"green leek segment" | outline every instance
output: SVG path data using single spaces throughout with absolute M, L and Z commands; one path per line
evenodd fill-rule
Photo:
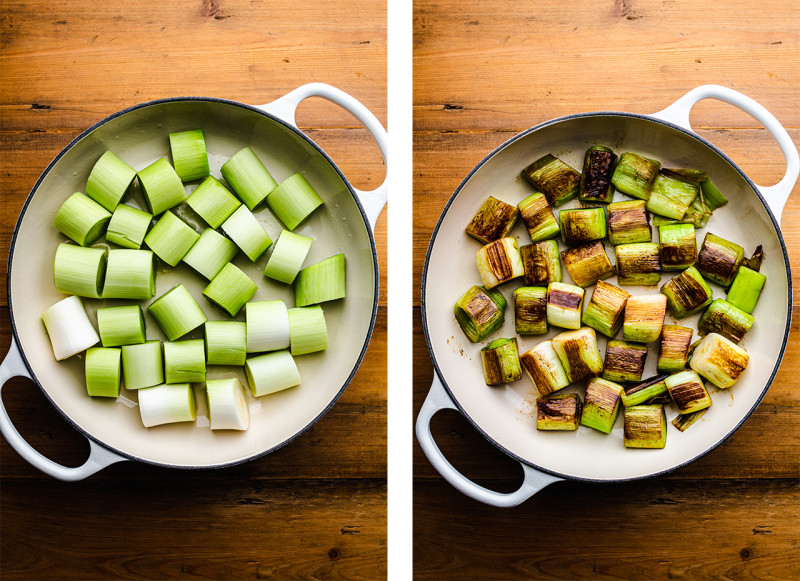
M 313 188 L 302 175 L 298 173 L 291 176 L 285 180 L 268 195 L 267 203 L 288 230 L 293 230 L 321 205 L 323 201 Z
M 766 281 L 766 276 L 757 271 L 741 265 L 727 293 L 727 301 L 732 305 L 747 313 L 751 315 Z
M 121 367 L 121 350 L 117 348 L 102 348 L 88 348 L 85 358 L 85 376 L 88 395 L 96 397 L 119 397 L 120 393 Z
M 104 233 L 111 218 L 111 213 L 98 203 L 81 193 L 75 192 L 61 206 L 57 212 L 54 221 L 54 227 L 81 246 L 89 246 L 99 239 Z
M 246 206 L 241 205 L 222 223 L 222 229 L 233 242 L 254 262 L 265 252 L 272 242 L 266 231 L 255 216 Z
M 185 256 L 200 237 L 196 231 L 170 211 L 166 211 L 146 236 L 144 241 L 160 259 L 170 266 L 176 266 Z
M 247 354 L 246 345 L 246 323 L 237 321 L 206 321 L 204 330 L 207 365 L 231 365 L 240 366 L 245 364 Z
M 345 297 L 345 254 L 338 254 L 305 268 L 298 273 L 295 284 L 295 290 L 296 306 L 301 307 L 338 299 Z
M 644 200 L 649 200 L 660 166 L 660 162 L 629 152 L 622 153 L 611 180 L 616 189 L 625 194 Z
M 183 284 L 179 284 L 148 306 L 148 311 L 154 318 L 171 342 L 203 324 L 207 319 L 201 308 Z
M 480 342 L 504 323 L 504 313 L 507 303 L 501 292 L 478 286 L 472 286 L 459 298 L 454 307 L 455 317 L 465 335 L 471 342 Z
M 551 154 L 547 154 L 534 162 L 522 171 L 522 176 L 535 187 L 545 195 L 551 206 L 556 207 L 578 196 L 581 176 L 579 172 L 561 160 Z
M 144 343 L 146 338 L 144 320 L 140 305 L 124 305 L 122 306 L 101 308 L 97 309 L 97 315 L 98 329 L 103 347 L 112 347 Z
M 183 261 L 209 281 L 217 275 L 227 263 L 231 262 L 238 252 L 236 244 L 212 228 L 206 228 L 197 241 L 183 258 Z
M 217 228 L 241 205 L 240 201 L 212 176 L 208 176 L 192 193 L 185 202 L 212 228 Z
M 299 385 L 302 380 L 291 353 L 287 350 L 281 350 L 246 359 L 245 370 L 250 390 L 254 397 L 259 397 L 270 394 Z
M 329 342 L 326 322 L 323 310 L 319 305 L 313 306 L 288 309 L 290 333 L 291 355 L 296 356 L 326 350 Z
M 150 226 L 153 216 L 149 213 L 125 204 L 121 204 L 116 207 L 108 225 L 106 233 L 106 239 L 107 241 L 129 249 L 139 249 Z
M 103 294 L 103 298 L 114 298 L 138 300 L 150 300 L 154 295 L 156 289 L 153 252 L 148 250 L 128 249 L 110 249 L 108 253 L 108 257 Z
M 175 172 L 183 182 L 204 178 L 209 175 L 209 166 L 203 132 L 199 129 L 169 134 L 170 145 Z
M 146 202 L 151 213 L 156 216 L 184 201 L 187 196 L 180 178 L 173 168 L 165 158 L 160 158 L 137 173 L 141 184 Z
M 267 262 L 264 272 L 265 276 L 287 284 L 294 282 L 310 249 L 313 239 L 293 233 L 287 230 L 282 230 L 276 242 L 272 252 Z
M 150 341 L 140 344 L 122 346 L 122 365 L 125 387 L 129 390 L 136 390 L 160 384 L 164 382 L 162 349 L 160 341 Z
M 57 248 L 54 263 L 54 284 L 57 291 L 68 294 L 92 298 L 100 298 L 107 267 L 107 257 L 106 252 L 103 248 L 84 247 L 62 242 Z
M 91 171 L 87 182 L 86 191 L 87 196 L 91 198 L 110 212 L 113 212 L 133 182 L 136 177 L 136 171 L 112 152 L 107 150 L 98 160 Z
M 206 370 L 204 340 L 199 339 L 174 342 L 164 342 L 163 349 L 166 383 L 203 382 L 206 376 Z
M 240 269 L 231 263 L 227 263 L 222 269 L 211 281 L 203 291 L 202 294 L 211 301 L 228 312 L 231 316 L 235 316 L 244 305 L 255 293 L 258 289 L 257 285 Z
M 522 370 L 519 358 L 516 338 L 500 338 L 493 341 L 481 350 L 481 357 L 486 385 L 493 386 L 506 384 L 522 379 Z
M 221 167 L 221 175 L 231 187 L 239 198 L 251 211 L 263 201 L 277 186 L 276 182 L 253 151 L 248 147 L 238 152 Z
M 508 236 L 516 221 L 519 214 L 517 208 L 490 195 L 487 200 L 483 203 L 467 227 L 466 233 L 483 244 Z

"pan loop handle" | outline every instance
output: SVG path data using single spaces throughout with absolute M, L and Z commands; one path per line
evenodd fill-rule
M 83 465 L 74 468 L 61 465 L 47 458 L 34 449 L 19 433 L 13 424 L 0 397 L 0 432 L 11 446 L 22 458 L 41 471 L 55 478 L 65 481 L 74 481 L 81 480 L 114 463 L 127 459 L 89 440 L 90 448 L 89 457 Z M 12 335 L 10 348 L 0 367 L 0 391 L 9 379 L 16 376 L 32 378 L 25 365 L 14 337 Z
M 299 87 L 280 98 L 259 108 L 280 118 L 297 128 L 295 117 L 296 109 L 303 100 L 315 96 L 321 97 L 338 105 L 354 115 L 369 131 L 377 143 L 388 172 L 388 153 L 389 147 L 388 134 L 376 117 L 370 110 L 355 98 L 341 90 L 323 83 L 311 83 Z M 386 176 L 383 182 L 375 190 L 365 191 L 354 188 L 355 192 L 365 211 L 371 228 L 374 229 L 377 219 L 388 199 L 388 184 Z
M 787 167 L 784 177 L 774 186 L 756 186 L 767 202 L 779 225 L 783 209 L 800 173 L 800 157 L 797 149 L 785 129 L 769 111 L 753 99 L 735 90 L 717 85 L 703 85 L 690 91 L 667 108 L 650 116 L 673 123 L 693 132 L 689 118 L 691 110 L 695 104 L 704 99 L 710 98 L 724 101 L 741 109 L 751 115 L 767 129 L 779 145 L 785 159 Z
M 550 484 L 562 479 L 535 469 L 524 463 L 520 462 L 524 475 L 523 481 L 518 490 L 510 493 L 501 493 L 490 490 L 475 483 L 459 472 L 444 456 L 434 440 L 430 428 L 431 418 L 442 409 L 458 409 L 446 391 L 437 374 L 435 372 L 432 385 L 416 421 L 416 433 L 417 439 L 424 453 L 433 466 L 445 480 L 465 495 L 489 505 L 502 508 L 517 506 Z

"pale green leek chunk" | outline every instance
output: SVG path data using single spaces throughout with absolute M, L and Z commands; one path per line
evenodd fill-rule
M 119 397 L 120 393 L 121 367 L 121 350 L 117 348 L 89 348 L 86 353 L 85 360 L 85 376 L 88 395 L 96 397 Z
M 141 418 L 145 427 L 151 427 L 162 424 L 193 421 L 196 419 L 196 403 L 191 384 L 187 383 L 179 384 L 164 384 L 139 390 L 138 396 Z
M 148 208 L 152 214 L 156 216 L 184 201 L 186 197 L 186 193 L 180 178 L 173 168 L 165 158 L 160 158 L 150 165 L 138 172 L 139 178 Z
M 154 318 L 170 341 L 174 341 L 185 334 L 203 324 L 207 319 L 201 308 L 183 284 L 179 284 L 148 306 L 148 311 Z
M 212 228 L 218 228 L 242 203 L 231 193 L 213 176 L 209 176 L 197 187 L 187 199 L 186 203 Z
M 126 305 L 122 306 L 101 308 L 96 311 L 99 333 L 103 347 L 112 347 L 144 343 L 146 338 L 144 320 L 140 305 Z
M 81 193 L 75 192 L 61 206 L 57 212 L 54 221 L 54 227 L 81 246 L 89 246 L 99 239 L 103 234 L 111 218 L 111 213 L 93 200 Z
M 191 227 L 170 211 L 166 211 L 146 236 L 144 240 L 148 247 L 152 249 L 158 257 L 170 266 L 175 266 L 181 261 L 200 237 Z
M 122 365 L 125 388 L 129 390 L 136 390 L 160 384 L 164 381 L 162 349 L 160 341 L 149 341 L 142 344 L 122 346 Z
M 247 207 L 242 205 L 237 208 L 222 224 L 222 229 L 229 238 L 254 262 L 263 254 L 272 243 L 268 234 L 258 220 Z
M 221 167 L 221 174 L 237 195 L 251 211 L 263 201 L 278 185 L 253 151 L 248 147 L 238 152 Z
M 136 176 L 136 171 L 112 152 L 107 150 L 98 160 L 93 167 L 87 181 L 86 194 L 110 212 L 113 212 L 133 182 Z
M 169 134 L 170 145 L 175 171 L 181 180 L 185 182 L 203 178 L 209 175 L 209 166 L 203 132 L 199 129 Z
M 107 241 L 129 249 L 139 249 L 150 226 L 153 216 L 149 213 L 125 204 L 121 204 L 116 207 L 108 225 L 106 233 L 106 239 Z
M 288 350 L 281 350 L 246 359 L 245 370 L 249 386 L 253 396 L 259 397 L 281 391 L 300 384 L 301 378 L 294 359 Z
M 84 247 L 66 243 L 62 243 L 57 247 L 54 264 L 54 283 L 56 290 L 60 292 L 84 297 L 97 298 L 101 297 L 107 264 L 106 252 L 103 248 Z
M 163 347 L 164 351 L 165 383 L 204 382 L 206 375 L 204 341 L 200 339 L 172 342 L 164 342 Z
M 267 203 L 280 220 L 289 230 L 293 230 L 321 205 L 323 201 L 313 188 L 302 175 L 298 173 L 291 176 L 285 180 L 270 193 L 267 198 Z
M 108 253 L 108 260 L 103 291 L 103 298 L 114 298 L 140 300 L 149 300 L 154 296 L 156 287 L 153 252 L 148 250 L 122 249 L 111 249 Z
M 228 312 L 231 316 L 235 316 L 244 305 L 255 293 L 258 287 L 243 271 L 231 263 L 227 263 L 203 291 L 202 294 L 211 301 Z
M 245 364 L 247 352 L 246 348 L 247 330 L 245 322 L 236 321 L 206 321 L 205 326 L 206 365 L 233 365 L 240 366 Z
M 345 254 L 338 254 L 303 269 L 298 273 L 295 284 L 295 290 L 296 306 L 301 307 L 338 299 L 345 297 Z
M 246 315 L 247 353 L 253 353 L 286 349 L 290 347 L 290 331 L 288 310 L 283 300 L 272 300 L 268 301 L 257 301 L 247 303 L 245 307 Z
M 246 430 L 249 426 L 249 408 L 244 388 L 238 378 L 227 378 L 223 379 L 206 380 L 206 390 L 209 410 L 210 430 Z
M 276 242 L 273 250 L 267 262 L 264 272 L 265 276 L 290 285 L 295 279 L 310 249 L 313 239 L 308 237 L 295 234 L 287 230 L 282 230 Z
M 295 356 L 324 350 L 328 348 L 329 339 L 325 317 L 322 309 L 319 305 L 315 306 L 293 308 L 288 310 L 289 317 L 290 333 L 291 354 Z
M 232 241 L 211 228 L 207 228 L 183 258 L 184 262 L 208 280 L 212 280 L 221 270 L 229 262 L 237 255 L 238 248 Z
M 748 314 L 752 314 L 763 287 L 766 281 L 766 276 L 743 265 L 739 269 L 729 289 L 726 297 L 728 302 Z

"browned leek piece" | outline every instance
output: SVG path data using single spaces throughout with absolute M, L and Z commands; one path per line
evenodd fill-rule
M 622 193 L 644 200 L 649 200 L 660 166 L 660 162 L 629 152 L 624 152 L 621 156 L 612 176 L 612 184 Z
M 624 417 L 624 447 L 631 448 L 661 449 L 665 447 L 667 434 L 666 418 L 661 404 L 645 404 L 625 408 Z
M 547 240 L 529 245 L 525 245 L 520 248 L 521 257 L 523 262 L 524 281 L 527 286 L 546 285 L 552 282 L 562 282 L 561 266 L 557 240 Z
M 616 154 L 608 147 L 597 145 L 589 148 L 585 154 L 579 189 L 579 199 L 583 201 L 606 202 L 611 202 L 614 191 L 611 181 L 617 158 Z
M 695 233 L 695 227 L 691 224 L 667 224 L 659 226 L 659 239 L 661 246 L 661 262 L 662 270 L 667 271 L 683 270 L 694 264 L 697 259 L 697 249 Z
M 666 298 L 663 294 L 656 295 L 636 296 L 630 297 L 626 304 L 623 325 L 623 337 L 625 341 L 633 341 L 641 343 L 649 343 L 657 340 L 660 335 L 666 313 Z
M 701 310 L 712 302 L 712 290 L 695 266 L 690 267 L 664 284 L 659 291 L 667 298 L 668 309 L 671 315 L 678 319 L 684 318 Z
M 547 287 L 532 286 L 516 288 L 513 294 L 515 318 L 515 332 L 520 335 L 535 335 L 546 334 L 548 330 L 547 319 Z
M 476 254 L 476 264 L 485 289 L 491 289 L 514 278 L 523 276 L 524 270 L 519 248 L 516 240 L 510 237 L 506 237 L 484 245 Z
M 651 242 L 624 244 L 615 246 L 617 275 L 619 285 L 633 285 L 648 286 L 657 285 L 661 279 L 660 254 L 659 245 Z
M 660 373 L 672 373 L 680 371 L 685 367 L 689 348 L 693 334 L 693 328 L 674 325 L 663 325 L 659 356 L 657 362 L 657 371 Z
M 556 207 L 574 198 L 578 195 L 581 176 L 576 170 L 551 154 L 547 154 L 534 162 L 522 171 L 522 176 L 545 195 L 548 201 L 552 206 Z
M 551 340 L 546 340 L 520 355 L 520 362 L 540 395 L 543 396 L 561 389 L 569 385 L 569 379 L 559 357 L 556 353 Z
M 533 243 L 554 238 L 560 233 L 560 227 L 544 194 L 536 192 L 521 200 L 518 205 L 520 216 L 528 231 Z
M 648 350 L 645 345 L 617 340 L 610 340 L 607 345 L 602 377 L 607 380 L 619 383 L 631 383 L 640 381 L 644 370 Z
M 625 306 L 630 294 L 619 288 L 599 279 L 594 288 L 590 300 L 583 314 L 582 323 L 609 337 L 614 337 L 622 326 Z
M 702 336 L 712 332 L 718 333 L 733 342 L 738 344 L 754 323 L 754 317 L 723 299 L 714 299 L 698 321 L 698 333 Z
M 567 244 L 579 244 L 604 239 L 607 234 L 607 225 L 605 213 L 605 209 L 601 207 L 576 208 L 559 211 L 559 218 L 562 240 Z
M 692 369 L 720 388 L 729 388 L 735 383 L 747 367 L 749 360 L 749 356 L 745 350 L 724 337 L 716 333 L 709 333 L 697 344 L 690 358 L 689 365 Z
M 480 342 L 504 323 L 504 312 L 507 302 L 500 291 L 488 290 L 479 286 L 473 286 L 455 303 L 454 312 L 456 319 L 466 336 L 473 342 Z
M 637 384 L 626 386 L 622 395 L 622 402 L 625 407 L 649 403 L 659 403 L 653 400 L 666 396 L 669 401 L 668 391 L 664 381 L 667 375 L 661 375 L 649 378 Z
M 506 384 L 522 379 L 522 370 L 519 359 L 516 338 L 498 338 L 489 343 L 489 345 L 481 349 L 481 356 L 484 372 L 486 385 L 493 386 Z
M 705 237 L 699 252 L 696 264 L 697 269 L 706 278 L 724 287 L 729 287 L 743 261 L 744 253 L 743 248 L 737 244 L 726 240 L 709 232 Z
M 705 414 L 708 408 L 707 408 L 686 414 L 678 414 L 672 421 L 672 423 L 679 431 L 684 432 L 701 417 Z
M 598 430 L 604 433 L 610 433 L 617 418 L 621 403 L 622 386 L 602 378 L 594 377 L 587 384 L 581 420 L 581 424 Z
M 578 330 L 564 332 L 552 338 L 553 348 L 562 364 L 571 383 L 590 377 L 600 376 L 603 369 L 603 363 L 598 348 L 594 329 L 587 327 L 583 327 Z
M 577 286 L 584 288 L 590 286 L 600 280 L 613 276 L 614 268 L 609 259 L 602 242 L 598 241 L 566 249 L 561 252 L 561 257 L 568 272 Z
M 708 408 L 711 404 L 711 399 L 699 375 L 694 370 L 686 370 L 670 375 L 664 380 L 670 396 L 677 407 L 680 414 L 692 413 L 702 409 Z
M 483 244 L 486 244 L 507 236 L 515 224 L 519 213 L 516 207 L 490 196 L 481 206 L 467 227 L 466 233 Z
M 537 398 L 537 430 L 548 431 L 570 431 L 577 430 L 581 419 L 582 406 L 580 398 L 577 394 L 564 394 Z
M 548 284 L 547 311 L 547 322 L 553 325 L 569 329 L 579 329 L 581 326 L 581 313 L 583 300 L 585 292 L 582 288 L 564 283 L 555 282 Z
M 646 209 L 646 202 L 642 200 L 630 200 L 610 203 L 608 207 L 608 237 L 610 242 L 615 245 L 646 242 L 650 242 L 652 238 L 649 215 Z

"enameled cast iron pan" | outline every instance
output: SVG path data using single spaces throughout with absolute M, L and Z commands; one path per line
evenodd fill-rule
M 374 325 L 378 301 L 378 264 L 372 228 L 387 199 L 387 181 L 371 192 L 355 190 L 325 152 L 296 127 L 295 112 L 301 101 L 312 96 L 324 97 L 349 111 L 369 129 L 386 161 L 388 135 L 374 115 L 353 97 L 331 86 L 316 83 L 303 86 L 266 106 L 255 107 L 227 100 L 207 98 L 175 98 L 144 103 L 114 114 L 78 136 L 46 168 L 25 202 L 13 234 L 8 263 L 8 296 L 13 334 L 10 350 L 0 368 L 0 384 L 17 375 L 32 378 L 62 415 L 89 438 L 91 454 L 83 466 L 66 469 L 36 452 L 19 434 L 0 404 L 0 431 L 17 452 L 37 468 L 59 479 L 78 480 L 123 459 L 181 468 L 221 467 L 243 462 L 271 452 L 299 435 L 330 409 L 352 379 L 366 351 Z M 220 177 L 219 167 L 242 147 L 251 146 L 278 182 L 297 172 L 302 173 L 325 202 L 296 232 L 314 238 L 306 266 L 340 252 L 346 254 L 346 299 L 323 304 L 332 346 L 326 351 L 296 358 L 303 382 L 297 387 L 257 399 L 248 396 L 251 419 L 247 432 L 210 431 L 202 390 L 198 388 L 198 421 L 147 428 L 142 427 L 134 392 L 123 391 L 121 399 L 90 398 L 85 391 L 82 357 L 56 362 L 40 319 L 45 309 L 64 297 L 53 286 L 53 256 L 58 243 L 66 239 L 52 225 L 57 208 L 73 191 L 84 191 L 89 172 L 102 153 L 109 148 L 137 170 L 169 154 L 168 133 L 198 128 L 204 131 L 212 176 Z M 226 317 L 200 294 L 207 283 L 182 262 L 176 268 L 158 270 L 156 298 L 183 281 L 211 321 Z M 268 252 L 253 265 L 241 252 L 233 262 L 256 280 L 260 288 L 252 300 L 283 299 L 289 307 L 295 305 L 292 288 L 264 278 L 263 271 Z M 255 212 L 274 241 L 282 228 L 265 206 Z M 145 310 L 148 339 L 163 338 L 158 326 Z M 230 369 L 210 367 L 208 377 L 230 376 Z M 89 317 L 95 322 L 95 307 L 90 307 Z
M 729 437 L 755 409 L 774 379 L 784 352 L 790 327 L 792 289 L 789 262 L 779 226 L 781 212 L 798 176 L 798 153 L 785 130 L 769 112 L 747 96 L 723 87 L 708 85 L 694 89 L 665 110 L 652 115 L 606 112 L 572 115 L 549 121 L 519 134 L 491 153 L 464 179 L 446 205 L 431 238 L 422 277 L 422 322 L 435 370 L 432 386 L 417 419 L 416 432 L 420 445 L 435 468 L 458 490 L 480 501 L 497 506 L 516 506 L 553 481 L 567 478 L 591 481 L 617 481 L 643 478 L 668 472 L 699 458 Z M 731 390 L 712 391 L 713 405 L 702 418 L 683 434 L 670 425 L 664 450 L 624 449 L 622 423 L 619 419 L 609 436 L 588 428 L 563 433 L 537 432 L 535 425 L 535 390 L 528 377 L 509 385 L 493 388 L 485 386 L 479 352 L 481 344 L 473 344 L 465 337 L 453 315 L 453 304 L 469 287 L 480 282 L 473 256 L 481 245 L 466 235 L 464 229 L 489 194 L 515 205 L 533 189 L 519 177 L 522 169 L 548 152 L 581 169 L 585 150 L 596 143 L 608 146 L 618 153 L 630 151 L 660 160 L 664 167 L 704 169 L 730 202 L 713 214 L 706 227 L 697 232 L 698 245 L 708 230 L 743 246 L 748 256 L 761 244 L 767 258 L 761 269 L 768 279 L 754 314 L 756 322 L 741 344 L 751 356 L 748 368 Z M 736 105 L 761 122 L 777 141 L 787 162 L 787 172 L 777 186 L 757 187 L 729 157 L 690 129 L 689 114 L 694 104 L 709 97 Z M 441 453 L 431 435 L 430 420 L 438 409 L 457 409 L 494 445 L 523 465 L 524 483 L 514 493 L 502 494 L 481 487 L 460 474 Z M 547 336 L 517 337 L 520 353 L 563 330 L 553 328 Z M 486 339 L 515 336 L 511 302 L 504 326 Z M 644 377 L 655 375 L 656 344 L 651 344 Z M 512 233 L 522 245 L 530 241 L 524 226 L 518 223 Z M 658 293 L 658 287 L 625 287 L 634 295 Z M 696 329 L 698 314 L 681 322 Z M 598 333 L 599 352 L 605 353 L 606 338 Z M 584 382 L 566 388 L 565 392 L 582 392 Z M 499 287 L 507 297 L 519 283 Z M 724 296 L 724 289 L 712 284 L 715 298 Z M 614 200 L 628 199 L 617 192 Z M 577 200 L 559 209 L 577 206 Z M 669 410 L 668 421 L 677 413 Z M 572 282 L 564 270 L 565 282 Z

